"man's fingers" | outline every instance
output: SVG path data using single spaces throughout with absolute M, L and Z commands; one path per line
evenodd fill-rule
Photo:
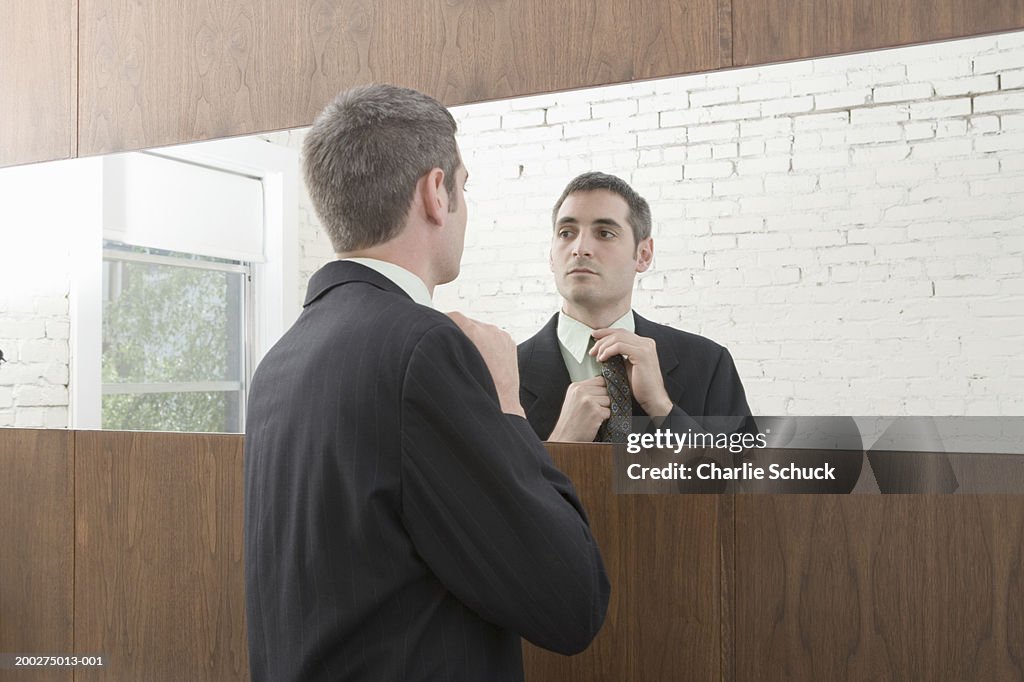
M 608 359 L 617 355 L 623 355 L 635 357 L 640 349 L 634 345 L 622 342 L 614 342 L 600 348 L 595 346 L 596 353 L 595 358 L 601 362 L 607 361 Z

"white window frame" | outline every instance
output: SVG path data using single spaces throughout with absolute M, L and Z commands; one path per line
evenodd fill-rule
M 297 317 L 300 309 L 294 293 L 298 285 L 298 243 L 297 232 L 299 180 L 298 153 L 294 150 L 251 137 L 207 142 L 140 152 L 193 163 L 216 169 L 250 176 L 262 182 L 264 207 L 264 261 L 253 265 L 253 314 L 251 347 L 246 348 L 247 384 L 254 367 Z M 75 263 L 71 284 L 70 313 L 72 330 L 70 379 L 71 427 L 77 429 L 101 429 L 102 273 L 103 249 L 102 219 L 85 221 L 85 229 L 76 232 Z

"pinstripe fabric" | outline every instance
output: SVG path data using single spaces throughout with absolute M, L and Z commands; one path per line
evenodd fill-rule
M 554 465 L 525 419 L 502 414 L 491 379 L 479 352 L 445 315 L 414 303 L 385 277 L 356 263 L 333 262 L 312 277 L 304 313 L 261 363 L 251 387 L 245 453 L 245 555 L 251 679 L 255 680 L 494 681 L 523 679 L 519 635 L 564 654 L 585 648 L 602 624 L 609 590 L 601 560 L 572 485 Z

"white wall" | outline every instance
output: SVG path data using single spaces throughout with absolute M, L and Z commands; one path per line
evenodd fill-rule
M 101 199 L 101 167 L 99 159 L 79 159 L 0 170 L 0 346 L 8 362 L 0 366 L 0 426 L 64 428 L 69 427 L 70 315 L 70 289 L 74 268 L 72 254 L 79 253 L 83 234 L 98 233 L 99 206 Z
M 640 279 L 634 307 L 651 319 L 709 336 L 732 349 L 754 410 L 762 414 L 990 414 L 1024 414 L 1024 81 L 1024 32 L 1011 34 L 459 107 L 460 141 L 469 171 L 470 223 L 461 277 L 435 295 L 438 308 L 459 310 L 506 327 L 520 341 L 531 335 L 557 308 L 558 300 L 547 265 L 551 206 L 566 183 L 579 172 L 595 169 L 621 175 L 653 204 L 656 265 Z M 307 206 L 302 279 L 332 254 Z

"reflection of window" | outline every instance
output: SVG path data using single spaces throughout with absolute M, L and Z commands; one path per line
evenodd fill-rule
M 245 312 L 251 299 L 249 266 L 238 262 L 110 244 L 104 249 L 102 333 L 102 429 L 237 432 L 243 430 L 246 381 L 246 348 L 251 345 L 250 316 Z
M 75 256 L 72 271 L 70 393 L 72 427 L 78 429 L 151 429 L 241 431 L 248 363 L 250 369 L 297 316 L 299 307 L 296 222 L 298 215 L 298 155 L 293 149 L 255 139 L 219 141 L 142 153 L 110 155 L 93 164 L 91 178 L 94 192 L 74 216 Z

